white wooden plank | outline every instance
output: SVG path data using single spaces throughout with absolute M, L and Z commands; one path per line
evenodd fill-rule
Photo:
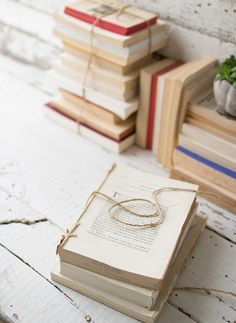
M 230 213 L 225 211 L 224 209 L 217 207 L 213 204 L 209 202 L 202 199 L 200 199 L 200 211 L 208 215 L 208 224 L 207 224 L 209 229 L 213 230 L 233 242 L 236 243 L 236 219 L 235 214 Z
M 19 4 L 15 1 L 1 0 L 0 3 L 1 8 L 0 13 L 0 23 L 2 27 L 0 42 L 0 47 L 2 51 L 14 57 L 40 67 L 43 68 L 49 68 L 54 64 L 62 46 L 60 42 L 52 33 L 53 21 L 50 15 L 42 13 L 23 5 Z
M 39 39 L 52 44 L 57 47 L 59 43 L 56 37 L 54 37 L 52 33 L 53 21 L 49 15 L 39 11 L 30 8 L 14 1 L 10 0 L 0 0 L 0 5 L 1 9 L 0 14 L 0 22 L 3 24 L 16 29 L 25 33 L 29 33 L 33 36 L 37 37 Z
M 57 10 L 61 10 L 63 9 L 65 4 L 71 2 L 70 0 L 49 0 L 51 1 L 46 0 L 42 0 L 38 1 L 39 0 L 17 0 L 17 2 L 21 3 L 37 10 L 41 11 L 45 13 L 51 13 Z
M 191 260 L 178 281 L 177 286 L 190 286 L 204 288 L 212 288 L 235 292 L 236 288 L 236 273 L 235 269 L 236 249 L 236 245 L 222 238 L 218 235 L 208 230 L 205 230 L 199 240 Z M 236 298 L 231 296 L 213 292 L 211 296 L 206 293 L 201 294 L 181 291 L 176 291 L 171 298 L 171 302 L 196 317 L 201 322 L 234 322 L 235 318 L 236 304 Z
M 2 247 L 0 247 L 0 256 L 1 260 L 0 275 L 0 297 L 1 311 L 3 311 L 7 317 L 11 318 L 12 322 L 49 322 L 69 322 L 73 323 L 77 321 L 81 322 L 85 322 L 84 318 L 85 314 L 79 308 L 74 305 L 70 299 L 66 297 L 57 289 L 46 280 L 35 272 L 29 266 L 25 264 Z

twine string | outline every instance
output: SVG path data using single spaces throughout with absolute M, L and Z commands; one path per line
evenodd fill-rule
M 63 247 L 63 246 L 71 235 L 76 236 L 75 232 L 80 223 L 80 220 L 87 210 L 93 201 L 96 196 L 98 195 L 109 200 L 113 204 L 108 210 L 108 215 L 114 220 L 128 226 L 139 228 L 152 228 L 157 226 L 163 223 L 164 219 L 164 214 L 161 208 L 160 204 L 157 199 L 157 195 L 166 190 L 192 192 L 197 193 L 196 190 L 180 188 L 170 187 L 166 187 L 157 189 L 152 192 L 153 199 L 154 201 L 148 199 L 140 198 L 136 198 L 126 199 L 122 201 L 117 201 L 112 197 L 100 191 L 103 185 L 117 164 L 113 164 L 111 168 L 107 173 L 104 179 L 98 189 L 90 194 L 85 204 L 85 206 L 80 215 L 78 220 L 75 225 L 70 231 L 67 229 L 66 233 L 62 235 L 56 250 L 58 254 L 59 247 Z M 120 219 L 113 211 L 115 207 L 119 207 L 128 213 L 135 216 L 145 218 L 149 218 L 156 217 L 157 219 L 156 221 L 148 223 L 133 223 Z M 146 202 L 150 207 L 151 205 L 154 209 L 153 213 L 143 212 L 141 213 L 133 210 L 124 205 L 124 204 L 138 201 Z
M 120 7 L 110 5 L 106 5 L 107 9 L 101 14 L 98 9 L 96 14 L 96 12 L 95 11 L 94 17 L 96 18 L 93 23 L 90 31 L 89 50 L 89 55 L 83 80 L 82 87 L 82 97 L 84 101 L 79 118 L 78 122 L 82 122 L 83 120 L 84 111 L 86 107 L 86 102 L 88 102 L 87 98 L 86 97 L 86 88 L 88 77 L 89 71 L 90 71 L 94 55 L 94 39 L 95 33 L 94 35 L 95 28 L 98 22 L 102 19 L 109 15 L 116 13 L 116 16 L 119 20 L 119 17 L 129 8 L 133 6 L 131 5 L 123 5 Z M 151 53 L 152 47 L 152 33 L 151 26 L 149 20 L 142 17 L 134 14 L 135 13 L 128 13 L 132 16 L 139 19 L 143 20 L 147 24 L 148 36 L 148 49 L 147 54 Z

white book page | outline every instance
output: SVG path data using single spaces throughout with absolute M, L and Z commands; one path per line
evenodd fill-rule
M 165 273 L 167 266 L 171 259 L 183 226 L 188 215 L 195 198 L 195 192 L 180 192 L 168 191 L 160 195 L 158 199 L 165 214 L 165 220 L 160 226 L 149 228 L 139 228 L 131 227 L 116 221 L 109 216 L 107 211 L 111 203 L 102 197 L 96 197 L 81 219 L 80 224 L 76 232 L 78 237 L 69 238 L 63 248 L 85 256 L 119 269 L 141 275 L 158 279 L 162 279 Z M 105 194 L 115 197 L 118 201 L 128 198 L 151 198 L 151 192 L 156 189 L 162 187 L 173 187 L 188 188 L 196 190 L 198 186 L 164 178 L 141 172 L 132 168 L 117 165 L 103 186 L 101 190 Z M 123 220 L 143 223 L 145 219 L 132 216 L 119 209 L 119 215 Z

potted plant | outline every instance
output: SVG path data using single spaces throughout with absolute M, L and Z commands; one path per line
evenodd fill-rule
M 218 113 L 224 113 L 236 118 L 236 56 L 232 55 L 224 61 L 219 67 L 214 84 L 214 94 L 218 108 Z

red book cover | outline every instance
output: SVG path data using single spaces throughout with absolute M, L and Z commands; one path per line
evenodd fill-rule
M 90 24 L 93 24 L 97 19 L 100 15 L 102 17 L 97 21 L 96 26 L 103 29 L 122 35 L 131 35 L 143 29 L 147 28 L 148 24 L 151 25 L 156 23 L 157 19 L 157 15 L 153 13 L 134 7 L 133 6 L 126 9 L 117 17 L 117 10 L 105 4 L 100 3 L 88 0 L 65 6 L 64 13 L 75 18 Z
M 155 117 L 156 97 L 157 97 L 156 90 L 158 79 L 159 76 L 164 74 L 174 69 L 183 64 L 181 61 L 178 61 L 174 63 L 157 72 L 152 75 L 151 85 L 150 92 L 149 113 L 148 118 L 148 123 L 146 141 L 146 148 L 150 150 L 152 149 L 153 138 L 154 124 Z

